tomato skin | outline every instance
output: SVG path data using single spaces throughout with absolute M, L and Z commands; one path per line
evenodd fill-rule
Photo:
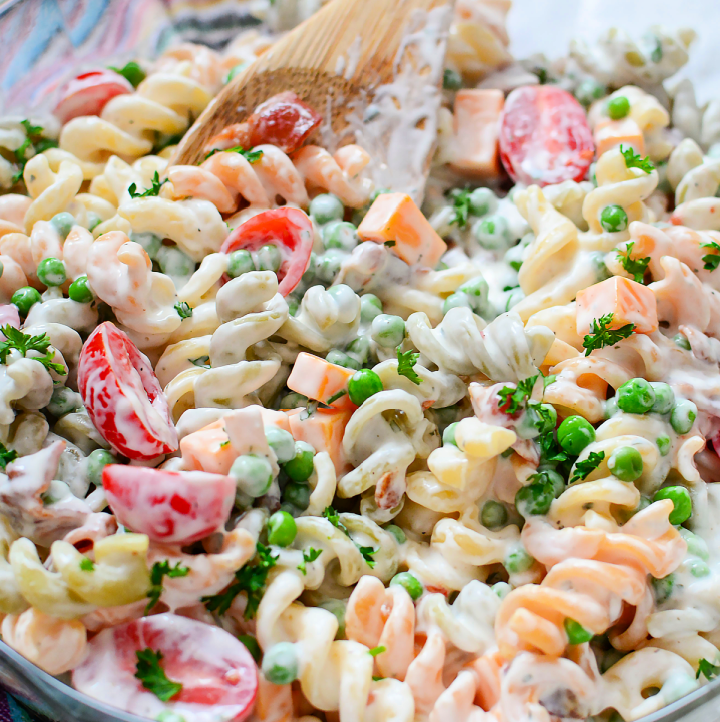
M 570 180 L 580 181 L 584 178 L 593 159 L 595 147 L 592 133 L 584 109 L 571 94 L 553 85 L 522 86 L 512 91 L 506 101 L 500 131 L 499 141 L 501 160 L 509 175 L 517 182 L 543 186 Z
M 164 710 L 172 710 L 189 722 L 244 722 L 252 713 L 258 690 L 258 669 L 247 648 L 231 634 L 222 629 L 185 617 L 167 613 L 142 618 L 125 624 L 105 629 L 90 640 L 85 660 L 72 673 L 72 686 L 96 699 L 110 703 L 127 712 L 154 719 Z M 137 657 L 135 652 L 150 649 L 163 655 L 160 664 L 169 679 L 183 685 L 182 690 L 167 702 L 161 701 L 135 678 Z
M 286 91 L 273 96 L 257 107 L 247 121 L 251 145 L 271 144 L 277 146 L 286 153 L 291 153 L 298 149 L 311 134 L 322 122 L 322 116 L 311 107 L 305 103 L 294 93 L 290 91 Z
M 128 458 L 136 460 L 150 460 L 162 454 L 173 453 L 178 447 L 177 433 L 171 419 L 169 406 L 149 361 L 137 348 L 127 336 L 110 322 L 105 322 L 97 327 L 84 344 L 78 364 L 78 388 L 89 415 L 97 430 L 112 447 Z
M 258 214 L 239 226 L 225 239 L 220 252 L 228 254 L 241 249 L 253 251 L 266 244 L 275 244 L 280 251 L 283 259 L 278 275 L 280 282 L 278 290 L 285 297 L 296 288 L 307 269 L 313 244 L 313 223 L 303 211 L 288 206 Z
M 231 513 L 235 497 L 236 483 L 233 477 L 197 471 L 177 471 L 112 464 L 103 468 L 103 486 L 109 505 L 119 522 L 136 532 L 145 534 L 154 541 L 172 544 L 189 544 L 204 538 L 216 531 L 222 526 Z
M 135 92 L 134 88 L 122 75 L 106 69 L 101 69 L 80 74 L 69 81 L 62 90 L 60 99 L 55 108 L 54 113 L 63 124 L 76 117 L 99 115 L 107 102 L 117 95 Z

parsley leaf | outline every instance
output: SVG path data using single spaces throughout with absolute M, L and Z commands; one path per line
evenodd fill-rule
M 175 566 L 171 567 L 168 560 L 153 563 L 150 575 L 151 588 L 146 595 L 150 600 L 147 605 L 144 612 L 146 614 L 152 609 L 159 600 L 163 590 L 162 583 L 163 576 L 167 576 L 171 578 L 187 577 L 190 569 L 181 565 L 178 561 Z
M 230 444 L 231 442 L 229 439 L 225 441 L 224 441 L 219 444 L 219 447 L 222 448 Z
M 550 374 L 547 376 L 543 377 L 543 390 L 547 389 L 547 387 L 555 382 L 557 378 L 557 374 Z
M 396 246 L 396 241 L 394 240 L 384 241 L 384 246 L 389 248 L 392 247 Z
M 452 193 L 453 205 L 453 217 L 449 225 L 458 225 L 459 228 L 466 228 L 470 211 L 470 202 L 471 190 L 459 190 L 455 189 Z
M 605 457 L 605 451 L 601 451 L 599 452 L 591 452 L 586 460 L 578 461 L 575 466 L 575 469 L 570 479 L 570 483 L 580 480 L 584 480 L 590 473 L 596 470 Z
M 40 137 L 44 128 L 41 126 L 33 126 L 27 118 L 19 122 L 25 130 L 26 134 L 30 139 L 34 139 Z
M 538 374 L 519 382 L 516 388 L 508 386 L 503 387 L 497 394 L 503 402 L 499 405 L 499 409 L 508 415 L 516 413 L 529 397 L 538 378 Z
M 386 678 L 381 676 L 377 676 L 373 675 L 372 678 L 373 681 L 381 681 Z
M 327 400 L 327 405 L 330 405 L 348 393 L 345 389 L 342 389 L 332 396 Z
M 53 362 L 54 353 L 51 349 L 50 340 L 46 333 L 35 336 L 28 335 L 8 324 L 0 329 L 7 340 L 0 342 L 0 363 L 5 364 L 12 348 L 18 351 L 26 358 L 29 351 L 35 351 L 44 355 L 40 357 L 34 356 L 28 357 L 39 362 L 48 369 L 62 375 L 67 375 L 67 369 L 61 364 Z
M 620 146 L 620 150 L 625 159 L 625 164 L 628 169 L 635 167 L 639 168 L 649 174 L 656 168 L 648 156 L 644 158 L 638 154 L 637 155 L 631 147 L 624 151 L 622 144 Z
M 188 305 L 188 303 L 183 301 L 175 304 L 174 308 L 182 320 L 192 317 L 193 313 L 193 309 Z
M 163 656 L 160 651 L 156 652 L 149 648 L 136 652 L 137 661 L 135 677 L 140 680 L 143 687 L 151 692 L 162 701 L 167 702 L 182 691 L 182 684 L 169 680 L 159 663 Z
M 342 531 L 349 537 L 349 532 L 345 526 L 340 522 L 339 514 L 332 506 L 328 506 L 323 510 L 322 516 L 328 520 L 332 525 Z
M 407 378 L 416 385 L 419 385 L 423 382 L 419 375 L 415 372 L 414 367 L 418 360 L 420 354 L 412 351 L 401 352 L 399 346 L 397 349 L 397 356 L 398 364 L 397 371 L 398 375 L 403 376 Z
M 90 572 L 94 571 L 94 564 L 92 560 L 86 557 L 82 557 L 84 558 L 80 560 L 79 566 L 82 571 Z
M 634 259 L 630 257 L 634 246 L 634 242 L 628 242 L 625 254 L 619 251 L 617 255 L 618 260 L 622 262 L 623 267 L 625 271 L 632 275 L 636 283 L 643 283 L 644 276 L 651 258 L 649 257 Z M 720 256 L 718 260 L 720 261 Z
M 224 149 L 213 149 L 205 155 L 205 160 L 209 158 L 218 152 L 235 152 L 241 154 L 249 163 L 253 164 L 257 162 L 263 157 L 263 150 L 247 150 L 240 146 L 235 146 L 235 147 Z
M 306 564 L 311 563 L 318 559 L 321 554 L 323 550 L 318 550 L 311 547 L 307 552 L 303 550 L 303 562 L 297 566 L 297 569 L 301 571 L 303 575 L 307 575 Z
M 368 652 L 370 656 L 375 657 L 382 653 L 386 652 L 387 651 L 385 646 L 381 645 L 368 650 Z
M 590 334 L 585 336 L 583 342 L 583 346 L 586 350 L 584 355 L 589 356 L 592 351 L 598 349 L 608 346 L 612 346 L 632 335 L 636 326 L 631 323 L 625 325 L 617 329 L 609 329 L 608 326 L 612 323 L 613 313 L 609 313 L 599 319 L 593 319 L 590 330 Z
M 209 356 L 205 355 L 207 356 L 202 356 L 195 359 L 189 359 L 190 363 L 198 367 L 203 368 L 210 369 L 211 367 L 209 360 Z
M 57 147 L 58 144 L 56 140 L 41 137 L 41 133 L 45 129 L 41 126 L 34 126 L 27 118 L 19 122 L 23 127 L 27 136 L 24 142 L 14 151 L 15 159 L 19 166 L 18 169 L 12 177 L 12 184 L 19 182 L 23 176 L 25 165 L 28 159 L 27 154 L 27 149 L 32 149 L 34 155 L 42 152 L 51 147 Z
M 696 679 L 699 679 L 701 674 L 709 681 L 715 679 L 720 673 L 720 665 L 715 665 L 710 662 L 704 658 L 699 660 L 697 673 L 696 674 Z
M 276 565 L 278 556 L 273 556 L 270 549 L 258 542 L 256 546 L 257 554 L 252 564 L 247 564 L 235 573 L 235 580 L 225 591 L 215 595 L 200 598 L 210 612 L 215 611 L 220 615 L 225 614 L 232 604 L 236 596 L 243 591 L 247 593 L 248 600 L 244 615 L 247 620 L 254 617 L 261 600 L 270 569 Z
M 7 449 L 0 441 L 0 468 L 5 469 L 8 463 L 10 463 L 18 458 L 18 454 L 15 450 Z
M 108 66 L 109 69 L 123 76 L 133 87 L 137 88 L 140 83 L 147 75 L 137 62 L 133 61 L 130 61 L 121 68 L 110 66 Z
M 704 262 L 704 269 L 712 271 L 717 269 L 720 264 L 720 246 L 717 242 L 713 242 L 701 244 L 701 247 L 710 249 L 716 252 L 708 254 L 702 257 L 702 261 Z
M 167 179 L 160 181 L 158 171 L 155 171 L 153 178 L 151 182 L 151 187 L 142 192 L 138 192 L 136 184 L 132 183 L 128 188 L 128 192 L 131 198 L 158 196 L 160 189 L 167 181 Z
M 378 550 L 372 547 L 368 546 L 360 546 L 356 544 L 356 545 L 368 567 L 374 568 L 376 562 L 372 557 Z
M 558 462 L 559 463 L 567 460 L 567 455 L 562 449 L 556 440 L 553 432 L 550 431 L 545 434 L 541 435 L 537 440 L 539 444 L 541 454 L 540 463 Z

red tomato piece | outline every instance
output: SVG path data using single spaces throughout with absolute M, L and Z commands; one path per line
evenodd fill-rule
M 121 75 L 110 70 L 102 69 L 81 74 L 70 80 L 64 87 L 61 92 L 59 101 L 55 108 L 54 113 L 63 124 L 76 117 L 99 115 L 107 102 L 115 96 L 135 92 L 132 84 Z
M 522 86 L 512 91 L 506 100 L 500 132 L 499 143 L 502 162 L 510 176 L 517 182 L 542 186 L 570 180 L 580 181 L 585 176 L 594 156 L 594 142 L 584 109 L 571 94 L 553 85 Z
M 250 716 L 255 703 L 258 687 L 258 669 L 250 653 L 242 642 L 223 629 L 181 616 L 167 613 L 144 618 L 103 630 L 89 642 L 85 659 L 72 673 L 73 687 L 93 698 L 110 703 L 121 710 L 154 720 L 165 710 L 171 710 L 189 722 L 242 722 Z M 163 702 L 135 678 L 137 660 L 136 653 L 148 649 L 163 655 L 159 663 L 168 679 L 182 685 L 182 689 L 167 702 Z
M 254 112 L 247 120 L 252 146 L 266 143 L 275 145 L 286 153 L 290 153 L 298 149 L 309 136 L 322 122 L 322 116 L 304 102 L 293 92 L 287 91 L 272 97 L 257 107 Z
M 220 250 L 224 253 L 229 254 L 237 250 L 243 249 L 254 251 L 267 244 L 275 244 L 282 255 L 282 263 L 277 275 L 280 282 L 278 290 L 285 297 L 296 288 L 308 266 L 313 244 L 313 228 L 311 219 L 302 211 L 288 206 L 258 214 L 235 229 L 225 240 Z
M 223 525 L 231 513 L 235 497 L 236 483 L 232 477 L 198 471 L 177 471 L 112 464 L 103 468 L 103 487 L 109 504 L 118 521 L 136 532 L 146 534 L 151 540 L 172 544 L 188 544 L 207 537 Z
M 133 460 L 148 460 L 178 449 L 177 433 L 171 419 L 169 406 L 147 357 L 141 353 L 128 337 L 110 322 L 105 322 L 96 328 L 84 344 L 78 364 L 78 388 L 91 420 L 104 439 L 120 453 Z

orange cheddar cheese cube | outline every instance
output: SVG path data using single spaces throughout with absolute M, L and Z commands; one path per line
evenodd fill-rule
M 500 121 L 504 105 L 504 92 L 496 89 L 465 89 L 457 92 L 454 105 L 453 159 L 451 163 L 453 170 L 467 176 L 485 178 L 497 176 L 500 170 L 498 142 Z
M 182 438 L 180 442 L 180 452 L 185 466 L 189 469 L 227 475 L 238 453 L 229 442 L 228 436 L 225 430 L 225 420 L 221 418 L 216 421 Z
M 394 242 L 391 250 L 409 265 L 421 264 L 433 269 L 447 249 L 446 244 L 435 231 L 410 196 L 402 193 L 387 193 L 379 195 L 370 208 L 358 229 L 358 235 L 361 240 L 382 243 L 390 241 Z
M 588 334 L 593 321 L 609 314 L 613 315 L 609 328 L 616 329 L 630 323 L 635 324 L 635 332 L 645 334 L 655 332 L 658 327 L 657 304 L 655 295 L 649 288 L 627 278 L 616 276 L 592 286 L 578 293 L 576 301 L 576 321 L 578 334 L 583 335 Z
M 594 136 L 597 158 L 610 149 L 623 145 L 626 150 L 630 147 L 641 156 L 645 156 L 645 143 L 643 134 L 637 122 L 628 117 L 621 120 L 602 119 L 595 128 Z
M 298 356 L 287 382 L 288 388 L 307 397 L 336 408 L 355 408 L 347 393 L 347 381 L 354 375 L 355 370 L 330 363 L 323 359 L 308 353 L 302 352 Z
M 271 409 L 261 408 L 261 412 L 264 425 L 269 426 L 273 425 L 290 433 L 290 428 L 287 415 L 281 411 L 276 411 Z
M 296 409 L 287 412 L 292 435 L 295 439 L 304 441 L 312 446 L 318 452 L 324 451 L 328 453 L 338 474 L 346 471 L 346 460 L 344 455 L 342 442 L 345 429 L 352 415 L 353 410 L 331 409 L 318 409 L 309 416 L 304 409 Z

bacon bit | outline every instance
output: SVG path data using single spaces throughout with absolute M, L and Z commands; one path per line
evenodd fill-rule
M 322 116 L 305 103 L 293 92 L 287 91 L 272 97 L 257 107 L 255 111 L 247 120 L 250 133 L 250 147 L 266 143 L 274 144 L 286 153 L 290 153 L 298 149 L 322 121 Z
M 375 500 L 379 509 L 392 509 L 398 504 L 404 493 L 404 478 L 399 476 L 393 472 L 388 472 L 381 477 L 376 486 L 375 493 Z

